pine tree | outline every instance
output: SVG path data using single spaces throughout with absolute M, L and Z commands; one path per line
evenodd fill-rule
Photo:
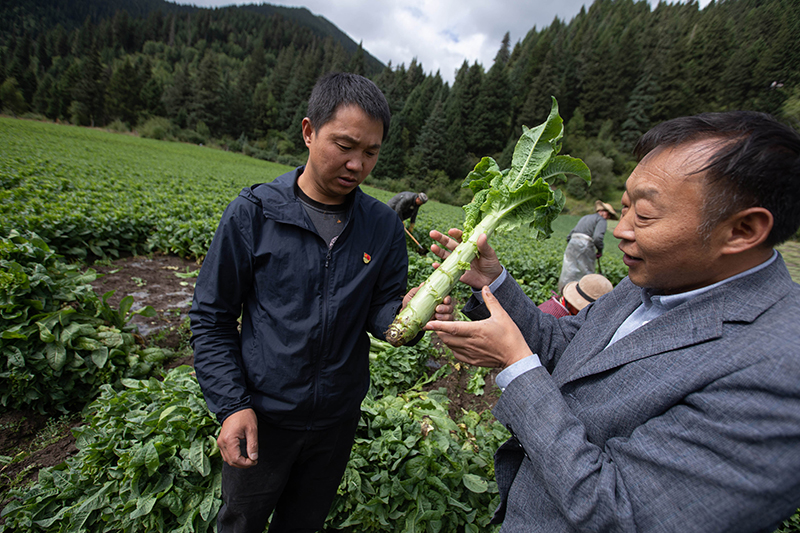
M 387 137 L 381 147 L 378 161 L 371 174 L 374 177 L 380 179 L 399 180 L 404 178 L 406 174 L 405 158 L 409 148 L 407 140 L 408 136 L 405 127 L 405 118 L 401 115 L 392 117 Z
M 106 83 L 99 53 L 93 44 L 88 53 L 80 62 L 80 73 L 77 83 L 74 87 L 72 93 L 73 99 L 69 109 L 71 120 L 76 124 L 93 127 L 104 123 L 104 112 L 105 90 Z
M 277 129 L 277 124 L 280 114 L 279 103 L 271 91 L 268 78 L 265 77 L 257 86 L 253 94 L 253 98 L 252 107 L 254 111 L 254 132 L 256 136 L 262 136 L 270 130 Z
M 469 170 L 470 162 L 467 152 L 466 136 L 464 125 L 464 119 L 471 111 L 471 106 L 468 97 L 468 85 L 467 81 L 470 70 L 469 64 L 465 61 L 457 72 L 452 89 L 448 93 L 443 110 L 446 125 L 445 138 L 445 147 L 443 157 L 444 168 L 451 180 L 460 182 Z
M 484 155 L 490 155 L 502 150 L 511 132 L 511 102 L 510 83 L 506 63 L 509 56 L 508 44 L 508 34 L 506 34 L 500 49 L 496 55 L 494 64 L 487 74 L 481 85 L 474 112 L 475 118 L 473 126 L 475 132 L 473 138 L 475 151 Z
M 428 189 L 434 185 L 430 180 L 431 171 L 440 170 L 445 171 L 446 156 L 447 150 L 446 139 L 447 124 L 445 120 L 441 99 L 437 99 L 419 135 L 417 143 L 412 154 L 413 167 L 412 172 L 417 178 L 413 188 L 420 190 Z
M 358 48 L 351 58 L 346 71 L 363 76 L 366 74 L 366 70 L 364 54 L 362 43 L 363 42 L 359 42 Z
M 245 90 L 252 92 L 261 80 L 266 75 L 267 69 L 267 58 L 262 43 L 259 41 L 254 48 L 253 51 L 245 61 L 244 73 L 241 80 L 244 85 Z
M 207 125 L 213 134 L 218 134 L 222 125 L 222 105 L 223 101 L 222 94 L 223 90 L 218 58 L 214 52 L 207 51 L 200 63 L 192 85 L 193 95 L 190 105 L 189 126 L 192 127 L 201 121 Z
M 453 87 L 453 91 L 459 93 L 459 98 L 462 104 L 461 121 L 464 128 L 464 139 L 467 151 L 475 155 L 479 158 L 486 154 L 480 152 L 478 146 L 481 142 L 480 138 L 476 133 L 475 125 L 477 120 L 477 106 L 478 100 L 485 75 L 483 68 L 476 60 L 468 69 L 464 74 L 463 81 L 463 86 Z M 459 73 L 463 71 L 464 65 Z
M 285 91 L 281 113 L 279 121 L 284 131 L 291 135 L 296 135 L 300 133 L 300 124 L 306 113 L 307 102 L 319 73 L 322 62 L 322 50 L 318 47 L 314 46 L 297 56 L 297 62 Z
M 658 86 L 654 83 L 651 74 L 647 73 L 642 75 L 633 92 L 627 105 L 626 118 L 620 127 L 620 137 L 623 149 L 630 153 L 638 140 L 651 126 L 650 114 L 656 99 Z
M 187 66 L 182 64 L 177 64 L 170 83 L 168 83 L 164 90 L 161 98 L 167 114 L 175 124 L 182 128 L 186 128 L 191 105 L 191 100 L 193 95 L 191 81 L 187 71 Z
M 408 131 L 410 145 L 414 147 L 417 143 L 417 138 L 430 115 L 437 98 L 437 94 L 442 90 L 443 82 L 438 72 L 435 76 L 429 76 L 413 89 L 406 102 L 401 113 L 406 118 L 406 128 Z
M 110 119 L 119 119 L 131 126 L 136 126 L 138 115 L 143 107 L 141 96 L 141 81 L 136 70 L 127 55 L 124 60 L 114 71 L 109 81 L 106 91 L 106 110 Z

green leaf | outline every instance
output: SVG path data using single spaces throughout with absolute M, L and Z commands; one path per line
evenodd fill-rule
M 144 446 L 145 450 L 145 465 L 148 471 L 148 474 L 151 475 L 159 469 L 160 465 L 160 460 L 158 452 L 152 442 L 149 442 Z
M 39 328 L 40 335 L 39 336 L 41 341 L 47 343 L 51 343 L 56 342 L 57 338 L 48 326 L 41 322 L 37 322 L 36 324 Z
M 408 476 L 414 479 L 422 480 L 426 478 L 428 474 L 428 470 L 427 466 L 428 460 L 424 457 L 418 456 L 410 459 L 406 464 L 406 472 Z
M 134 298 L 130 295 L 126 295 L 120 302 L 119 307 L 120 313 L 123 317 L 127 317 L 128 313 L 134 302 Z
M 208 476 L 211 470 L 211 465 L 209 459 L 205 453 L 203 443 L 201 440 L 194 440 L 191 445 L 190 449 L 189 458 L 190 462 L 195 469 L 199 473 L 204 477 Z
M 50 342 L 45 348 L 46 358 L 49 366 L 56 372 L 61 370 L 67 362 L 67 355 L 65 346 L 60 342 Z
M 591 184 L 591 173 L 589 168 L 582 160 L 564 155 L 558 155 L 541 172 L 540 177 L 552 186 L 557 179 L 566 180 L 567 175 L 574 175 L 584 180 L 588 185 Z
M 107 362 L 109 353 L 108 347 L 102 346 L 91 352 L 91 358 L 95 365 L 99 368 L 103 368 Z
M 477 493 L 484 493 L 488 488 L 488 480 L 479 476 L 472 474 L 464 474 L 462 479 L 464 486 L 472 492 Z
M 139 310 L 138 310 L 131 314 L 139 315 L 145 317 L 153 317 L 157 316 L 157 312 L 156 311 L 153 307 L 148 305 Z
M 137 506 L 135 510 L 130 514 L 130 519 L 136 519 L 149 514 L 152 510 L 157 500 L 156 494 L 149 494 L 141 497 L 137 501 Z
M 25 366 L 25 359 L 21 351 L 16 346 L 10 346 L 4 349 L 4 354 L 7 358 L 9 367 L 13 367 L 22 368 Z

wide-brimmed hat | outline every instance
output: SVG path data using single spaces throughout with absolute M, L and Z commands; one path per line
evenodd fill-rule
M 584 276 L 578 281 L 574 281 L 565 285 L 562 291 L 565 300 L 574 307 L 579 310 L 598 299 L 601 296 L 613 290 L 613 286 L 611 282 L 601 274 L 589 274 Z
M 595 203 L 596 212 L 599 211 L 604 210 L 608 211 L 612 219 L 616 220 L 618 217 L 618 215 L 610 204 L 597 200 Z

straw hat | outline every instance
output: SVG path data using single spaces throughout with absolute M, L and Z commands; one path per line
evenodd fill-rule
M 617 220 L 618 216 L 614 209 L 610 204 L 597 200 L 595 203 L 596 212 L 603 210 L 609 211 L 610 216 L 613 220 Z
M 613 289 L 611 282 L 601 274 L 589 274 L 584 276 L 578 281 L 574 281 L 569 283 L 564 286 L 562 293 L 566 301 L 578 310 L 582 309 L 592 302 Z

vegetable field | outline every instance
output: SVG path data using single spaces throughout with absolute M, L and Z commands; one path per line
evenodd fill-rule
M 168 254 L 196 260 L 204 255 L 223 209 L 242 187 L 273 179 L 289 168 L 205 147 L 162 142 L 84 128 L 0 118 L 0 354 L 0 410 L 83 412 L 82 424 L 74 430 L 78 452 L 64 463 L 40 471 L 36 484 L 15 486 L 1 495 L 0 531 L 211 531 L 219 500 L 220 457 L 214 439 L 219 426 L 208 411 L 189 365 L 163 371 L 163 363 L 182 354 L 155 346 L 132 327 L 133 296 L 110 305 L 112 294 L 95 294 L 90 284 L 96 277 L 95 267 L 132 254 Z M 491 455 L 508 434 L 487 411 L 453 410 L 450 397 L 435 385 L 450 372 L 466 372 L 466 392 L 483 395 L 487 371 L 460 366 L 428 335 L 416 347 L 394 347 L 374 339 L 371 351 L 372 383 L 351 459 L 327 523 L 331 530 L 350 531 L 434 532 L 491 531 L 488 521 L 498 500 Z M 494 236 L 492 242 L 504 264 L 534 301 L 544 301 L 556 287 L 566 235 L 579 217 L 562 215 L 553 222 L 553 237 L 541 242 L 522 232 Z M 429 246 L 428 230 L 460 226 L 465 218 L 462 208 L 429 202 L 418 215 L 415 237 Z M 615 284 L 626 273 L 609 230 L 601 269 Z M 432 273 L 433 254 L 423 257 L 410 252 L 409 285 L 416 286 Z M 385 202 L 393 193 L 365 187 L 366 192 Z M 469 293 L 459 286 L 452 294 L 462 302 Z M 144 307 L 134 312 L 144 316 L 155 311 Z M 0 464 L 10 464 L 14 457 L 0 457 Z

